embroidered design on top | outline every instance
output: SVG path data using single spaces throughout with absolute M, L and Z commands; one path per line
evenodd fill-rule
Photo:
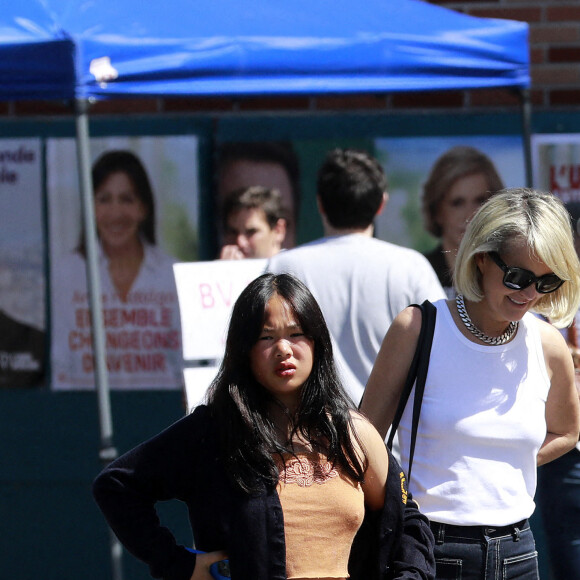
M 286 462 L 285 468 L 281 469 L 280 474 L 280 480 L 287 484 L 295 483 L 302 487 L 309 487 L 315 483 L 320 484 L 324 484 L 328 479 L 337 477 L 339 475 L 337 469 L 333 467 L 329 461 L 321 462 L 314 462 L 305 458 L 303 459 L 293 458 Z

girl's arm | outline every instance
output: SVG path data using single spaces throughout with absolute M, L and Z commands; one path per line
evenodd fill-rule
M 383 574 L 389 573 L 389 578 L 405 580 L 435 580 L 434 539 L 427 519 L 419 510 L 417 505 L 408 494 L 405 475 L 396 460 L 387 450 L 383 439 L 376 429 L 362 416 L 354 414 L 353 424 L 361 443 L 364 445 L 368 464 L 363 487 L 367 509 L 363 525 L 356 537 L 349 566 L 352 578 L 359 579 L 372 577 L 377 565 Z
M 356 432 L 358 439 L 363 447 L 363 451 L 366 458 L 367 466 L 365 473 L 365 480 L 362 486 L 364 494 L 366 506 L 373 511 L 382 509 L 384 504 L 386 483 L 389 465 L 388 454 L 383 440 L 380 435 L 370 422 L 364 417 L 357 413 L 353 413 L 353 426 Z
M 547 433 L 546 438 L 539 451 L 537 459 L 538 466 L 557 458 L 573 448 L 577 444 L 580 428 L 580 406 L 578 392 L 575 385 L 574 365 L 567 344 L 559 331 L 550 324 L 540 321 L 541 338 L 544 355 L 551 383 L 546 403 L 546 411 Z
M 195 493 L 197 476 L 197 448 L 202 438 L 201 428 L 204 423 L 197 420 L 196 413 L 185 417 L 156 436 L 124 454 L 102 471 L 93 483 L 93 493 L 96 501 L 113 531 L 129 552 L 149 565 L 151 574 L 155 578 L 163 578 L 167 580 L 189 580 L 197 567 L 196 555 L 177 543 L 171 531 L 161 524 L 155 506 L 157 502 L 176 498 L 185 500 L 190 489 Z M 208 560 L 208 555 L 200 560 Z
M 367 383 L 360 407 L 361 412 L 368 418 L 384 439 L 393 420 L 417 344 L 421 326 L 422 311 L 415 307 L 408 307 L 397 316 L 389 328 L 384 339 Z

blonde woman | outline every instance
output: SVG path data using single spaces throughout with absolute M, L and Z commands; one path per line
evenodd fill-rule
M 572 357 L 558 328 L 571 323 L 580 301 L 580 264 L 574 248 L 569 217 L 561 202 L 553 195 L 526 189 L 508 189 L 490 198 L 473 217 L 461 242 L 455 267 L 456 299 L 436 301 L 437 318 L 417 437 L 410 490 L 429 519 L 435 536 L 436 579 L 489 580 L 507 579 L 538 580 L 537 554 L 528 519 L 533 513 L 537 466 L 557 458 L 575 446 L 580 428 L 580 413 Z M 368 382 L 361 410 L 368 416 L 383 436 L 390 426 L 417 341 L 420 325 L 420 311 L 409 307 L 397 317 L 387 333 Z M 403 468 L 407 465 L 412 409 L 407 406 L 399 430 Z M 555 325 L 545 322 L 531 312 L 547 316 Z

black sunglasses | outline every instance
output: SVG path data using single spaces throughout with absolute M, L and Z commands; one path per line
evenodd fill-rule
M 501 259 L 497 252 L 488 252 L 489 256 L 500 269 L 504 272 L 503 283 L 507 288 L 515 290 L 522 290 L 534 284 L 538 293 L 547 294 L 556 291 L 565 282 L 554 274 L 548 274 L 538 277 L 532 272 L 523 268 L 507 266 Z

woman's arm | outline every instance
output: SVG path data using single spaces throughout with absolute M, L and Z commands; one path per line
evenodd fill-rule
M 384 439 L 392 423 L 417 344 L 421 326 L 421 310 L 415 307 L 408 307 L 397 316 L 389 328 L 384 339 L 367 383 L 360 407 L 361 412 L 370 420 Z
M 574 365 L 567 344 L 559 331 L 550 324 L 540 321 L 542 346 L 551 383 L 546 403 L 547 436 L 538 453 L 537 464 L 541 465 L 557 458 L 573 448 L 578 441 L 580 426 L 580 406 L 578 392 L 575 385 Z

